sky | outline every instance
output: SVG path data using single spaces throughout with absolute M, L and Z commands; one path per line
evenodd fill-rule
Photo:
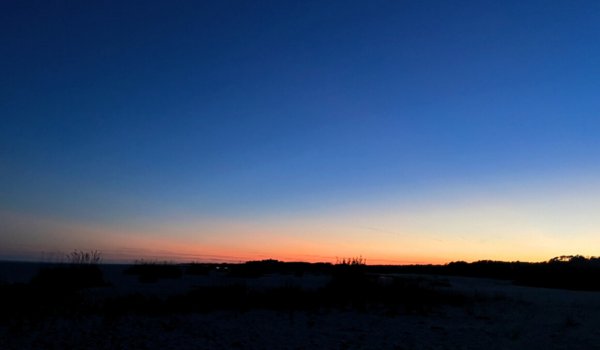
M 335 261 L 337 257 L 364 257 L 369 264 L 440 264 L 461 260 L 544 261 L 559 255 L 600 255 L 600 4 L 596 1 L 420 1 L 40 1 L 4 0 L 0 10 L 0 260 L 37 260 L 77 250 L 99 250 L 107 261 L 150 259 L 181 261 L 232 262 L 272 258 L 287 261 Z

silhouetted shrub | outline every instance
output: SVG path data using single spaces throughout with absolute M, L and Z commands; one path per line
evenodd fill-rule
M 343 301 L 345 295 L 348 295 L 348 292 L 352 292 L 355 299 L 359 296 L 365 293 L 365 289 L 370 287 L 374 282 L 366 276 L 366 266 L 362 258 L 356 258 L 352 259 L 338 259 L 337 263 L 331 267 L 330 272 L 332 278 L 326 288 L 337 294 L 341 298 L 340 301 Z
M 227 277 L 246 278 L 259 278 L 265 274 L 280 273 L 284 272 L 285 263 L 272 259 L 266 259 L 268 260 L 256 261 L 249 261 L 243 264 L 234 264 L 230 265 L 230 271 Z
M 358 256 L 360 257 L 348 258 L 340 258 L 336 257 L 336 265 L 343 265 L 358 266 L 362 266 L 366 265 L 366 259 L 362 258 L 362 256 Z
M 71 263 L 67 264 L 49 264 L 42 267 L 39 271 L 32 279 L 30 283 L 32 287 L 41 288 L 48 290 L 75 291 L 90 287 L 98 287 L 110 285 L 104 281 L 102 273 L 97 264 L 101 262 L 101 253 L 94 251 L 91 252 L 75 251 L 67 256 L 67 260 Z
M 256 261 L 249 261 L 243 264 L 228 264 L 227 267 L 229 272 L 227 277 L 248 278 L 257 278 L 267 274 L 272 274 L 279 273 L 283 275 L 288 275 L 293 274 L 297 276 L 303 276 L 305 272 L 311 272 L 315 274 L 331 274 L 332 263 L 318 263 L 296 262 L 284 262 L 272 259 L 266 259 L 268 260 Z M 224 266 L 218 266 L 222 268 Z
M 187 268 L 185 273 L 191 275 L 195 275 L 208 276 L 210 272 L 210 267 L 206 265 L 198 263 L 191 263 L 189 267 Z
M 106 286 L 111 285 L 104 281 L 101 271 L 97 265 L 101 260 L 99 252 L 88 253 L 75 251 L 67 256 L 68 264 L 44 264 L 28 284 L 21 283 L 0 285 L 0 321 L 19 319 L 26 317 L 31 321 L 46 316 L 72 316 L 87 311 L 91 304 L 85 304 L 81 293 L 76 293 L 85 288 Z
M 231 267 L 227 277 L 240 278 L 258 278 L 264 275 L 264 270 L 259 266 L 245 265 L 236 265 Z
M 109 285 L 104 281 L 102 273 L 98 266 L 94 265 L 72 265 L 68 266 L 61 266 L 50 268 L 44 268 L 39 271 L 37 275 L 32 278 L 31 285 L 37 287 L 51 289 L 75 291 L 90 287 L 99 287 Z
M 138 261 L 136 260 L 134 265 L 124 271 L 124 274 L 139 275 L 139 281 L 143 283 L 155 283 L 161 278 L 174 279 L 178 279 L 182 277 L 183 273 L 181 267 L 169 262 L 163 262 L 159 263 L 155 261 L 153 262 L 147 262 L 142 260 Z

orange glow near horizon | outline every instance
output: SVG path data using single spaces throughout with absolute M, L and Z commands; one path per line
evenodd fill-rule
M 576 192 L 529 190 L 498 191 L 487 196 L 477 196 L 463 191 L 461 196 L 445 196 L 425 202 L 406 204 L 383 199 L 364 207 L 353 205 L 315 212 L 245 218 L 190 218 L 156 222 L 150 221 L 120 226 L 61 221 L 57 219 L 0 211 L 0 232 L 6 232 L 0 239 L 0 258 L 39 260 L 42 251 L 49 252 L 80 250 L 102 250 L 105 261 L 131 261 L 137 259 L 155 260 L 225 262 L 271 259 L 284 261 L 335 262 L 337 258 L 364 257 L 368 264 L 443 264 L 455 261 L 501 260 L 506 261 L 545 261 L 560 255 L 598 256 L 600 220 L 596 214 L 600 204 L 600 186 L 583 186 Z
M 595 255 L 579 248 L 591 242 L 598 246 L 600 238 L 579 240 L 529 236 L 519 241 L 486 243 L 457 239 L 441 241 L 424 238 L 405 240 L 393 238 L 394 244 L 389 240 L 363 240 L 356 236 L 349 234 L 346 241 L 340 242 L 335 237 L 341 233 L 330 231 L 320 238 L 290 237 L 271 232 L 249 229 L 224 240 L 192 238 L 184 233 L 166 238 L 162 234 L 133 230 L 128 231 L 52 222 L 27 219 L 30 231 L 43 226 L 44 230 L 55 243 L 51 245 L 5 245 L 5 249 L 12 249 L 30 255 L 33 260 L 38 260 L 41 252 L 68 252 L 75 249 L 82 250 L 102 250 L 105 262 L 130 262 L 138 259 L 183 262 L 199 261 L 204 262 L 242 262 L 253 260 L 274 259 L 284 261 L 327 262 L 334 263 L 337 258 L 346 258 L 362 256 L 370 264 L 396 265 L 407 264 L 444 264 L 454 261 L 462 260 L 468 262 L 480 260 L 527 261 L 545 261 L 555 256 L 570 254 Z M 80 235 L 78 240 L 73 239 L 74 232 Z M 21 229 L 28 231 L 20 222 Z

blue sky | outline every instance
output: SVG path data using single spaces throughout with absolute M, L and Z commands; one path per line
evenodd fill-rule
M 504 234 L 516 230 L 533 242 L 579 239 L 563 253 L 588 253 L 594 243 L 585 239 L 581 225 L 591 232 L 596 229 L 598 157 L 600 149 L 600 5 L 593 1 L 374 1 L 301 1 L 205 1 L 57 2 L 5 1 L 0 6 L 0 161 L 0 213 L 3 219 L 0 257 L 30 257 L 42 250 L 102 249 L 109 255 L 118 249 L 146 247 L 148 256 L 159 255 L 157 246 L 179 243 L 168 252 L 206 256 L 218 251 L 229 257 L 299 259 L 315 255 L 327 257 L 344 254 L 399 261 L 444 261 L 483 258 L 512 259 L 515 248 L 522 260 L 554 257 L 551 248 L 528 254 L 528 246 Z M 461 231 L 512 246 L 507 248 L 460 245 Z M 522 205 L 520 213 L 534 224 L 516 229 L 513 217 L 500 214 Z M 553 222 L 557 215 L 572 224 L 568 230 Z M 433 248 L 424 237 L 434 237 L 447 245 Z M 347 238 L 350 243 L 342 247 L 336 243 Z M 281 240 L 281 247 L 263 243 Z M 563 203 L 587 203 L 584 208 Z M 500 221 L 505 231 L 494 231 Z M 545 208 L 550 202 L 561 208 Z

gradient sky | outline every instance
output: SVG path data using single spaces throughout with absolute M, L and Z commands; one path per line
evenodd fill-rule
M 4 0 L 0 10 L 0 259 L 38 260 L 42 251 L 102 250 L 107 261 L 141 258 L 213 261 L 233 261 L 272 258 L 289 261 L 335 261 L 335 257 L 364 256 L 369 263 L 442 263 L 485 259 L 539 261 L 567 254 L 600 255 L 600 3 L 594 1 L 42 1 Z

